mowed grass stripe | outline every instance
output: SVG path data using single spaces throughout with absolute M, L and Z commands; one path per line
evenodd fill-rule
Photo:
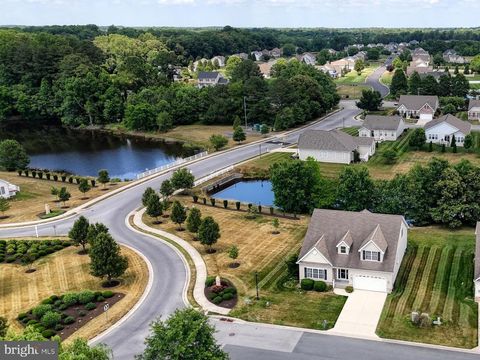
M 448 284 L 449 276 L 454 254 L 456 248 L 450 247 L 445 247 L 442 252 L 442 256 L 440 262 L 437 272 L 437 276 L 434 287 L 430 309 L 431 313 L 440 314 L 443 312 L 443 308 L 445 301 L 446 295 L 448 288 Z
M 430 304 L 434 287 L 442 253 L 442 249 L 435 247 L 431 249 L 434 253 L 434 256 L 432 265 L 428 273 L 428 280 L 426 284 L 426 291 L 424 295 L 423 300 L 419 306 L 423 310 L 430 311 Z
M 414 300 L 412 305 L 412 309 L 417 310 L 423 311 L 425 309 L 422 306 L 427 296 L 427 292 L 431 293 L 429 290 L 429 285 L 433 282 L 432 277 L 434 280 L 434 276 L 438 263 L 435 263 L 437 251 L 437 248 L 434 247 L 430 249 L 425 267 L 423 271 L 425 275 L 420 278 L 420 282 L 418 290 L 414 296 Z
M 411 311 L 414 302 L 417 296 L 423 277 L 423 276 L 430 253 L 430 247 L 425 247 L 420 259 L 419 269 L 416 273 L 416 275 L 412 285 L 410 288 L 404 310 Z
M 458 286 L 461 286 L 458 282 L 458 275 L 460 267 L 461 260 L 463 252 L 463 249 L 457 248 L 454 255 L 453 262 L 450 273 L 444 308 L 442 313 L 444 318 L 450 321 L 456 321 L 453 317 L 453 309 L 456 298 L 455 294 Z
M 404 292 L 397 305 L 396 314 L 402 314 L 405 312 L 408 299 L 412 291 L 415 286 L 415 282 L 417 277 L 417 273 L 421 271 L 421 262 L 423 258 L 423 254 L 425 253 L 425 247 L 421 247 L 417 249 L 417 254 L 414 261 L 410 272 L 408 278 Z

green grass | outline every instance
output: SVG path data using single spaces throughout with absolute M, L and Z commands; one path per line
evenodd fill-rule
M 358 136 L 359 132 L 359 128 L 357 127 L 345 127 L 347 128 L 342 128 L 341 130 L 346 133 L 352 136 Z
M 52 211 L 48 214 L 45 214 L 39 215 L 39 218 L 42 219 L 47 219 L 55 217 L 65 213 L 65 211 L 63 210 L 50 210 Z
M 378 148 L 377 148 L 375 153 L 369 161 L 368 163 L 369 165 L 380 164 L 384 163 L 383 157 L 383 153 L 387 150 L 393 149 L 396 152 L 399 159 L 409 150 L 409 139 L 413 133 L 412 129 L 407 129 L 401 136 L 397 141 L 385 141 L 379 144 Z
M 370 66 L 368 67 L 367 67 L 363 70 L 362 71 L 360 75 L 355 71 L 351 71 L 344 76 L 336 79 L 333 81 L 338 85 L 343 85 L 360 84 L 365 83 L 366 78 L 371 74 L 374 72 L 377 67 L 378 66 Z
M 409 234 L 409 245 L 397 277 L 394 290 L 387 298 L 378 327 L 377 332 L 381 337 L 466 348 L 474 348 L 477 344 L 477 305 L 473 299 L 473 272 L 474 234 L 473 229 L 463 229 L 454 231 L 435 227 L 412 229 Z M 427 312 L 434 320 L 438 315 L 442 321 L 442 325 L 429 328 L 420 328 L 412 324 L 410 320 L 411 311 Z

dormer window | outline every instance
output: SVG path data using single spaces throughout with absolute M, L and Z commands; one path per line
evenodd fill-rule
M 380 252 L 374 251 L 363 250 L 362 253 L 362 260 L 367 261 L 381 261 L 380 258 L 381 260 Z
M 347 247 L 345 246 L 340 246 L 340 254 L 347 254 Z

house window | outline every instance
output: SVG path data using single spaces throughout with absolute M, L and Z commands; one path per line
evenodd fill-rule
M 5 194 L 5 187 L 1 186 L 3 187 L 0 187 L 0 194 L 3 195 Z
M 340 246 L 340 252 L 341 254 L 345 254 L 347 253 L 347 249 L 346 246 Z
M 327 271 L 326 269 L 310 268 L 306 268 L 308 267 L 304 268 L 304 272 L 305 278 L 327 280 Z
M 368 261 L 380 261 L 380 252 L 370 251 L 364 250 L 362 253 L 362 259 Z
M 348 269 L 337 269 L 337 278 L 341 280 L 348 280 Z

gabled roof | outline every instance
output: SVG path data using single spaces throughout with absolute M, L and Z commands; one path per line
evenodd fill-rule
M 348 230 L 345 234 L 343 238 L 341 239 L 337 245 L 337 246 L 343 242 L 344 243 L 348 246 L 349 246 L 350 248 L 353 243 L 353 241 L 350 230 Z
M 219 73 L 217 72 L 199 72 L 198 76 L 198 80 L 215 79 L 219 76 Z
M 400 116 L 387 116 L 371 115 L 367 115 L 364 120 L 363 127 L 370 130 L 396 130 L 399 128 L 400 124 L 403 120 Z
M 448 114 L 436 119 L 428 122 L 425 126 L 425 130 L 432 128 L 437 125 L 442 123 L 445 122 L 454 127 L 464 134 L 465 135 L 469 134 L 471 130 L 471 125 L 469 122 L 459 119 L 453 115 L 449 114 Z
M 475 107 L 480 107 L 480 98 L 479 100 L 471 99 L 469 102 L 468 110 L 470 110 Z
M 418 110 L 422 108 L 427 103 L 432 109 L 436 109 L 438 102 L 438 96 L 416 95 L 400 95 L 399 106 L 404 105 L 408 109 L 414 110 Z
M 299 149 L 313 149 L 318 150 L 341 151 L 352 151 L 358 148 L 359 145 L 371 145 L 375 140 L 371 138 L 354 137 L 342 131 L 338 130 L 324 131 L 326 130 L 312 130 L 301 134 L 299 138 L 298 145 Z
M 475 272 L 474 276 L 474 280 L 476 280 L 480 279 L 480 222 L 477 222 L 475 233 L 476 235 L 476 247 L 474 265 L 474 272 Z
M 376 271 L 393 271 L 396 257 L 398 241 L 402 224 L 406 224 L 403 216 L 371 213 L 367 211 L 359 212 L 353 212 L 333 210 L 315 209 L 312 216 L 299 256 L 300 260 L 315 246 L 325 246 L 326 250 L 320 250 L 333 266 Z M 365 242 L 372 241 L 384 252 L 383 262 L 362 261 L 358 251 Z M 351 238 L 350 254 L 338 254 L 337 246 L 347 234 L 349 231 Z

